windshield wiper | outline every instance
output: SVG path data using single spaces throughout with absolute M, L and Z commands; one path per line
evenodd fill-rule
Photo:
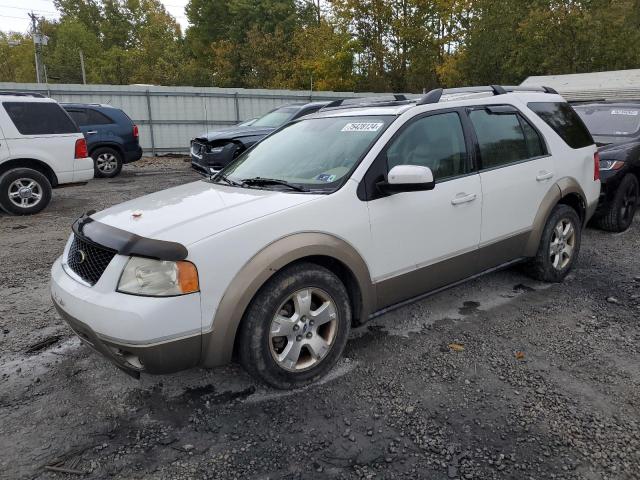
M 256 186 L 265 185 L 281 185 L 289 188 L 296 191 L 303 192 L 309 192 L 308 189 L 301 186 L 290 183 L 284 180 L 258 177 L 243 179 L 242 183 L 246 185 L 252 185 Z
M 217 173 L 210 176 L 210 179 L 212 182 L 219 183 L 219 179 L 223 181 L 229 185 L 236 187 L 245 187 L 246 185 L 242 182 L 238 182 L 234 180 L 231 179 L 225 175 L 221 173 Z

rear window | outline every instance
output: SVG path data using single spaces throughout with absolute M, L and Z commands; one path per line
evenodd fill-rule
M 574 110 L 568 103 L 552 102 L 533 102 L 527 105 L 533 111 L 546 123 L 572 148 L 577 149 L 589 146 L 594 144 L 593 138 L 580 118 Z
M 62 108 L 57 103 L 31 102 L 3 102 L 3 105 L 10 118 L 19 132 L 24 135 L 41 135 L 62 134 L 79 133 L 78 128 Z
M 575 107 L 576 112 L 584 122 L 591 133 L 598 136 L 628 136 L 636 134 L 640 129 L 640 105 L 630 106 L 622 106 L 591 105 Z

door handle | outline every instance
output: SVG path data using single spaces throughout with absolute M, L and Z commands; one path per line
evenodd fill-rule
M 91 130 L 93 131 L 88 131 L 86 132 L 88 136 L 89 135 L 93 135 L 99 133 L 95 130 Z
M 543 181 L 551 179 L 554 175 L 553 172 L 544 171 L 540 171 L 536 178 L 537 181 Z
M 451 201 L 452 205 L 458 205 L 471 202 L 475 200 L 477 198 L 477 194 L 472 194 L 460 193 Z

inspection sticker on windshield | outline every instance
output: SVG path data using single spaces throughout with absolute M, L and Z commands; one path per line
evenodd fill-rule
M 342 128 L 341 132 L 375 132 L 379 130 L 383 125 L 383 123 L 348 123 Z
M 612 110 L 610 115 L 619 115 L 634 116 L 638 116 L 640 112 L 639 110 Z

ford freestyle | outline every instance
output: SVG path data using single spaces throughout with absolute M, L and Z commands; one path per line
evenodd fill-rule
M 324 376 L 341 356 L 351 327 L 377 314 L 482 273 L 523 262 L 534 279 L 562 282 L 579 257 L 582 228 L 595 211 L 600 191 L 598 155 L 592 137 L 572 108 L 552 89 L 491 86 L 430 92 L 419 99 L 369 103 L 364 99 L 336 104 L 283 127 L 244 153 L 213 177 L 156 193 L 78 218 L 62 255 L 52 267 L 52 298 L 61 316 L 84 341 L 129 374 L 173 372 L 198 365 L 213 367 L 236 358 L 252 375 L 277 388 L 297 388 Z

